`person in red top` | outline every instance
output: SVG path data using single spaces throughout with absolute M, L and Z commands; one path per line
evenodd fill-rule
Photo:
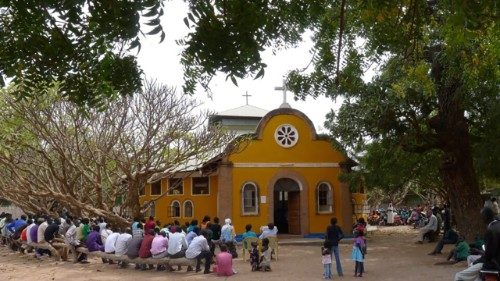
M 147 233 L 148 233 L 150 229 L 153 230 L 155 229 L 156 224 L 153 216 L 150 216 L 148 221 L 145 223 L 144 228 L 144 232 Z
M 139 251 L 139 257 L 142 258 L 147 258 L 152 257 L 151 249 L 153 240 L 154 238 L 154 230 L 152 229 L 147 230 L 149 231 L 145 231 L 145 235 L 142 241 Z M 141 266 L 141 270 L 146 270 L 146 266 L 147 265 L 143 264 Z M 149 265 L 149 268 L 152 269 L 154 265 Z

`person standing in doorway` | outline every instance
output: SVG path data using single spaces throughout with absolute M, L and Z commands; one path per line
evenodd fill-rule
M 332 246 L 332 250 L 331 251 L 335 257 L 335 258 L 337 273 L 339 276 L 343 276 L 343 272 L 339 254 L 339 242 L 344 236 L 344 235 L 341 229 L 337 224 L 337 218 L 333 217 L 330 222 L 331 223 L 328 227 L 327 226 L 325 239 L 330 242 Z

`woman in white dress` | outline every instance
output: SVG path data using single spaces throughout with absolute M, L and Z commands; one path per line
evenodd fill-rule
M 391 225 L 394 224 L 394 220 L 395 214 L 394 209 L 392 205 L 392 203 L 390 203 L 387 210 L 387 224 Z

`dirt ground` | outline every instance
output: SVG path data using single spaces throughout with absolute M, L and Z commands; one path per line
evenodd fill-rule
M 365 263 L 366 272 L 362 279 L 353 277 L 354 263 L 350 260 L 352 245 L 346 241 L 341 246 L 341 256 L 344 273 L 342 280 L 377 280 L 436 281 L 452 280 L 455 273 L 466 267 L 466 263 L 460 263 L 453 265 L 433 265 L 437 262 L 445 261 L 445 255 L 437 256 L 431 256 L 427 255 L 434 247 L 436 243 L 419 245 L 415 244 L 416 231 L 406 226 L 380 228 L 368 237 L 368 252 Z M 46 281 L 50 280 L 79 281 L 90 280 L 94 281 L 141 280 L 180 280 L 223 279 L 212 274 L 206 275 L 200 273 L 143 271 L 137 271 L 132 268 L 125 269 L 118 269 L 116 265 L 104 265 L 97 259 L 92 259 L 89 264 L 74 264 L 70 262 L 55 262 L 49 258 L 42 260 L 35 259 L 32 254 L 26 255 L 12 252 L 4 247 L 0 247 L 0 281 L 13 280 L 27 280 Z M 322 280 L 322 269 L 320 250 L 319 246 L 305 245 L 287 245 L 279 247 L 279 261 L 272 261 L 272 272 L 251 272 L 249 264 L 242 261 L 240 249 L 240 258 L 234 260 L 234 266 L 238 273 L 226 279 L 238 280 Z M 446 245 L 443 252 L 448 252 L 452 246 Z M 334 279 L 339 279 L 334 268 Z

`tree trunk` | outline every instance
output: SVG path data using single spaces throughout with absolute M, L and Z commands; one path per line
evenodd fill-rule
M 466 237 L 467 241 L 472 242 L 475 237 L 484 233 L 485 227 L 479 218 L 482 205 L 479 186 L 473 164 L 472 150 L 470 140 L 468 120 L 465 117 L 465 111 L 462 104 L 461 81 L 455 77 L 450 77 L 451 73 L 446 73 L 447 67 L 443 65 L 442 58 L 435 58 L 433 64 L 432 72 L 431 74 L 435 82 L 438 99 L 438 115 L 431 120 L 431 127 L 436 130 L 441 148 L 444 153 L 443 156 L 440 171 L 444 185 L 447 190 L 453 215 L 459 232 Z

